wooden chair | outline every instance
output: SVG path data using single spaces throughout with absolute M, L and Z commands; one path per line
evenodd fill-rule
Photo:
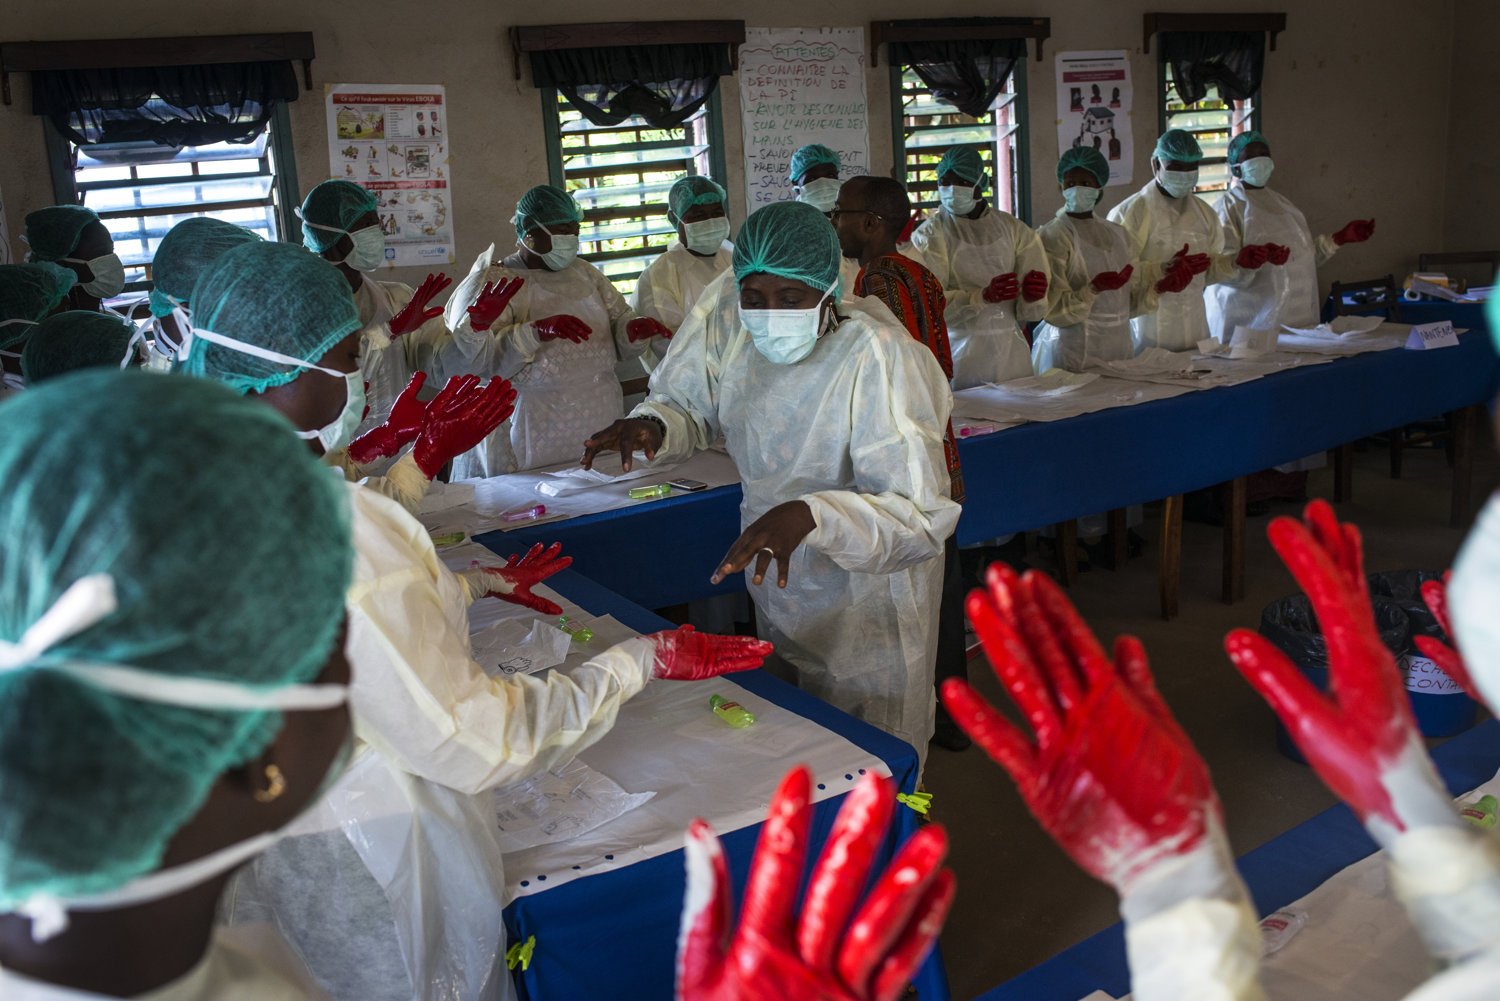
M 1330 296 L 1335 316 L 1382 311 L 1389 322 L 1400 322 L 1400 293 L 1393 275 L 1389 274 L 1381 278 L 1349 283 L 1333 282 Z M 1334 501 L 1341 502 L 1352 500 L 1352 443 L 1347 443 L 1330 450 L 1330 462 L 1335 474 Z M 1404 427 L 1390 431 L 1393 476 L 1399 476 L 1401 445 Z M 1357 301 L 1347 301 L 1349 296 L 1358 294 Z

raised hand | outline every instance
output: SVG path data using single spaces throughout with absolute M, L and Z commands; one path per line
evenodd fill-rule
M 417 329 L 429 320 L 442 315 L 443 311 L 442 307 L 429 307 L 429 302 L 452 283 L 444 274 L 429 274 L 416 291 L 407 305 L 394 316 L 388 324 L 389 334 L 392 339 Z
M 1353 242 L 1364 242 L 1372 237 L 1375 227 L 1375 218 L 1367 220 L 1354 220 L 1348 223 L 1341 229 L 1333 234 L 1332 238 L 1338 246 Z
M 1192 276 L 1204 273 L 1209 269 L 1211 262 L 1209 256 L 1203 253 L 1189 254 L 1189 245 L 1185 243 L 1183 247 L 1172 257 L 1172 262 L 1181 262 L 1187 266 Z
M 532 326 L 541 341 L 563 339 L 580 344 L 590 336 L 592 329 L 579 318 L 566 314 L 559 314 L 532 321 Z
M 1158 294 L 1180 293 L 1190 285 L 1194 277 L 1190 267 L 1183 258 L 1174 258 L 1167 266 L 1165 274 L 1156 284 L 1155 289 Z
M 426 373 L 417 372 L 394 403 L 390 414 L 385 423 L 372 429 L 353 441 L 348 448 L 349 455 L 356 463 L 365 464 L 394 454 L 418 436 L 428 405 L 417 398 L 425 383 Z
M 484 331 L 489 330 L 511 300 L 524 284 L 524 278 L 517 277 L 498 282 L 492 282 L 485 284 L 475 302 L 467 308 L 466 312 L 469 318 L 471 328 L 476 331 Z
M 1415 636 L 1414 641 L 1423 655 L 1434 662 L 1440 670 L 1460 685 L 1470 696 L 1488 707 L 1485 699 L 1458 650 L 1433 637 L 1425 636 Z M 1445 633 L 1451 638 L 1453 634 L 1449 612 L 1446 587 L 1452 573 L 1451 569 L 1445 573 L 1442 581 L 1427 581 L 1422 584 L 1421 593 L 1424 601 Z
M 453 376 L 441 392 L 430 402 L 412 454 L 419 468 L 430 478 L 434 477 L 448 461 L 479 444 L 513 413 L 517 394 L 506 379 L 495 377 L 481 389 L 477 375 Z

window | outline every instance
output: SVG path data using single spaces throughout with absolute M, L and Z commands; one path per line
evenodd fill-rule
M 891 65 L 891 88 L 893 108 L 893 149 L 900 178 L 908 188 L 914 211 L 925 212 L 938 206 L 936 166 L 946 151 L 955 145 L 972 145 L 979 151 L 991 180 L 992 204 L 1030 223 L 1029 181 L 1026 152 L 1025 58 L 1017 60 L 1003 90 L 983 117 L 973 118 L 934 98 L 916 74 L 907 65 Z
M 1173 81 L 1171 64 L 1163 59 L 1159 61 L 1162 99 L 1160 120 L 1162 132 L 1174 128 L 1181 128 L 1194 134 L 1203 150 L 1204 157 L 1199 166 L 1200 172 L 1195 192 L 1208 201 L 1214 201 L 1228 186 L 1227 146 L 1232 137 L 1246 131 L 1259 128 L 1259 91 L 1247 101 L 1228 101 L 1221 99 L 1217 85 L 1210 85 L 1203 99 L 1190 105 L 1182 100 Z
M 667 191 L 682 174 L 708 175 L 722 183 L 725 175 L 719 93 L 716 89 L 702 107 L 679 126 L 657 129 L 635 116 L 616 126 L 596 126 L 583 117 L 552 88 L 541 89 L 547 126 L 551 183 L 569 190 L 585 213 L 580 234 L 580 255 L 601 269 L 621 293 L 629 296 L 645 266 L 671 246 L 676 230 L 667 220 Z

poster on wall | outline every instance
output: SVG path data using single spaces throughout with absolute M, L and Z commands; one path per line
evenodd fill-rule
M 1059 155 L 1070 148 L 1091 145 L 1105 155 L 1110 165 L 1110 185 L 1131 184 L 1133 175 L 1133 146 L 1131 120 L 1133 97 L 1127 51 L 1123 50 L 1062 52 L 1055 57 L 1058 111 L 1057 120 Z
M 386 267 L 452 264 L 456 260 L 452 220 L 448 118 L 443 85 L 325 84 L 325 98 L 330 149 L 330 176 L 359 183 L 375 195 L 386 244 Z
M 746 28 L 746 40 L 739 48 L 739 72 L 746 171 L 747 211 L 752 212 L 766 204 L 796 198 L 792 183 L 787 174 L 793 152 L 810 143 L 824 144 L 841 154 L 841 179 L 868 173 L 868 126 L 863 28 Z

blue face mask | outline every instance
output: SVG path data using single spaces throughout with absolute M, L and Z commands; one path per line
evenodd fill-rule
M 1238 163 L 1239 174 L 1245 183 L 1254 187 L 1264 187 L 1268 182 L 1274 168 L 1274 161 L 1269 157 L 1255 157 Z

